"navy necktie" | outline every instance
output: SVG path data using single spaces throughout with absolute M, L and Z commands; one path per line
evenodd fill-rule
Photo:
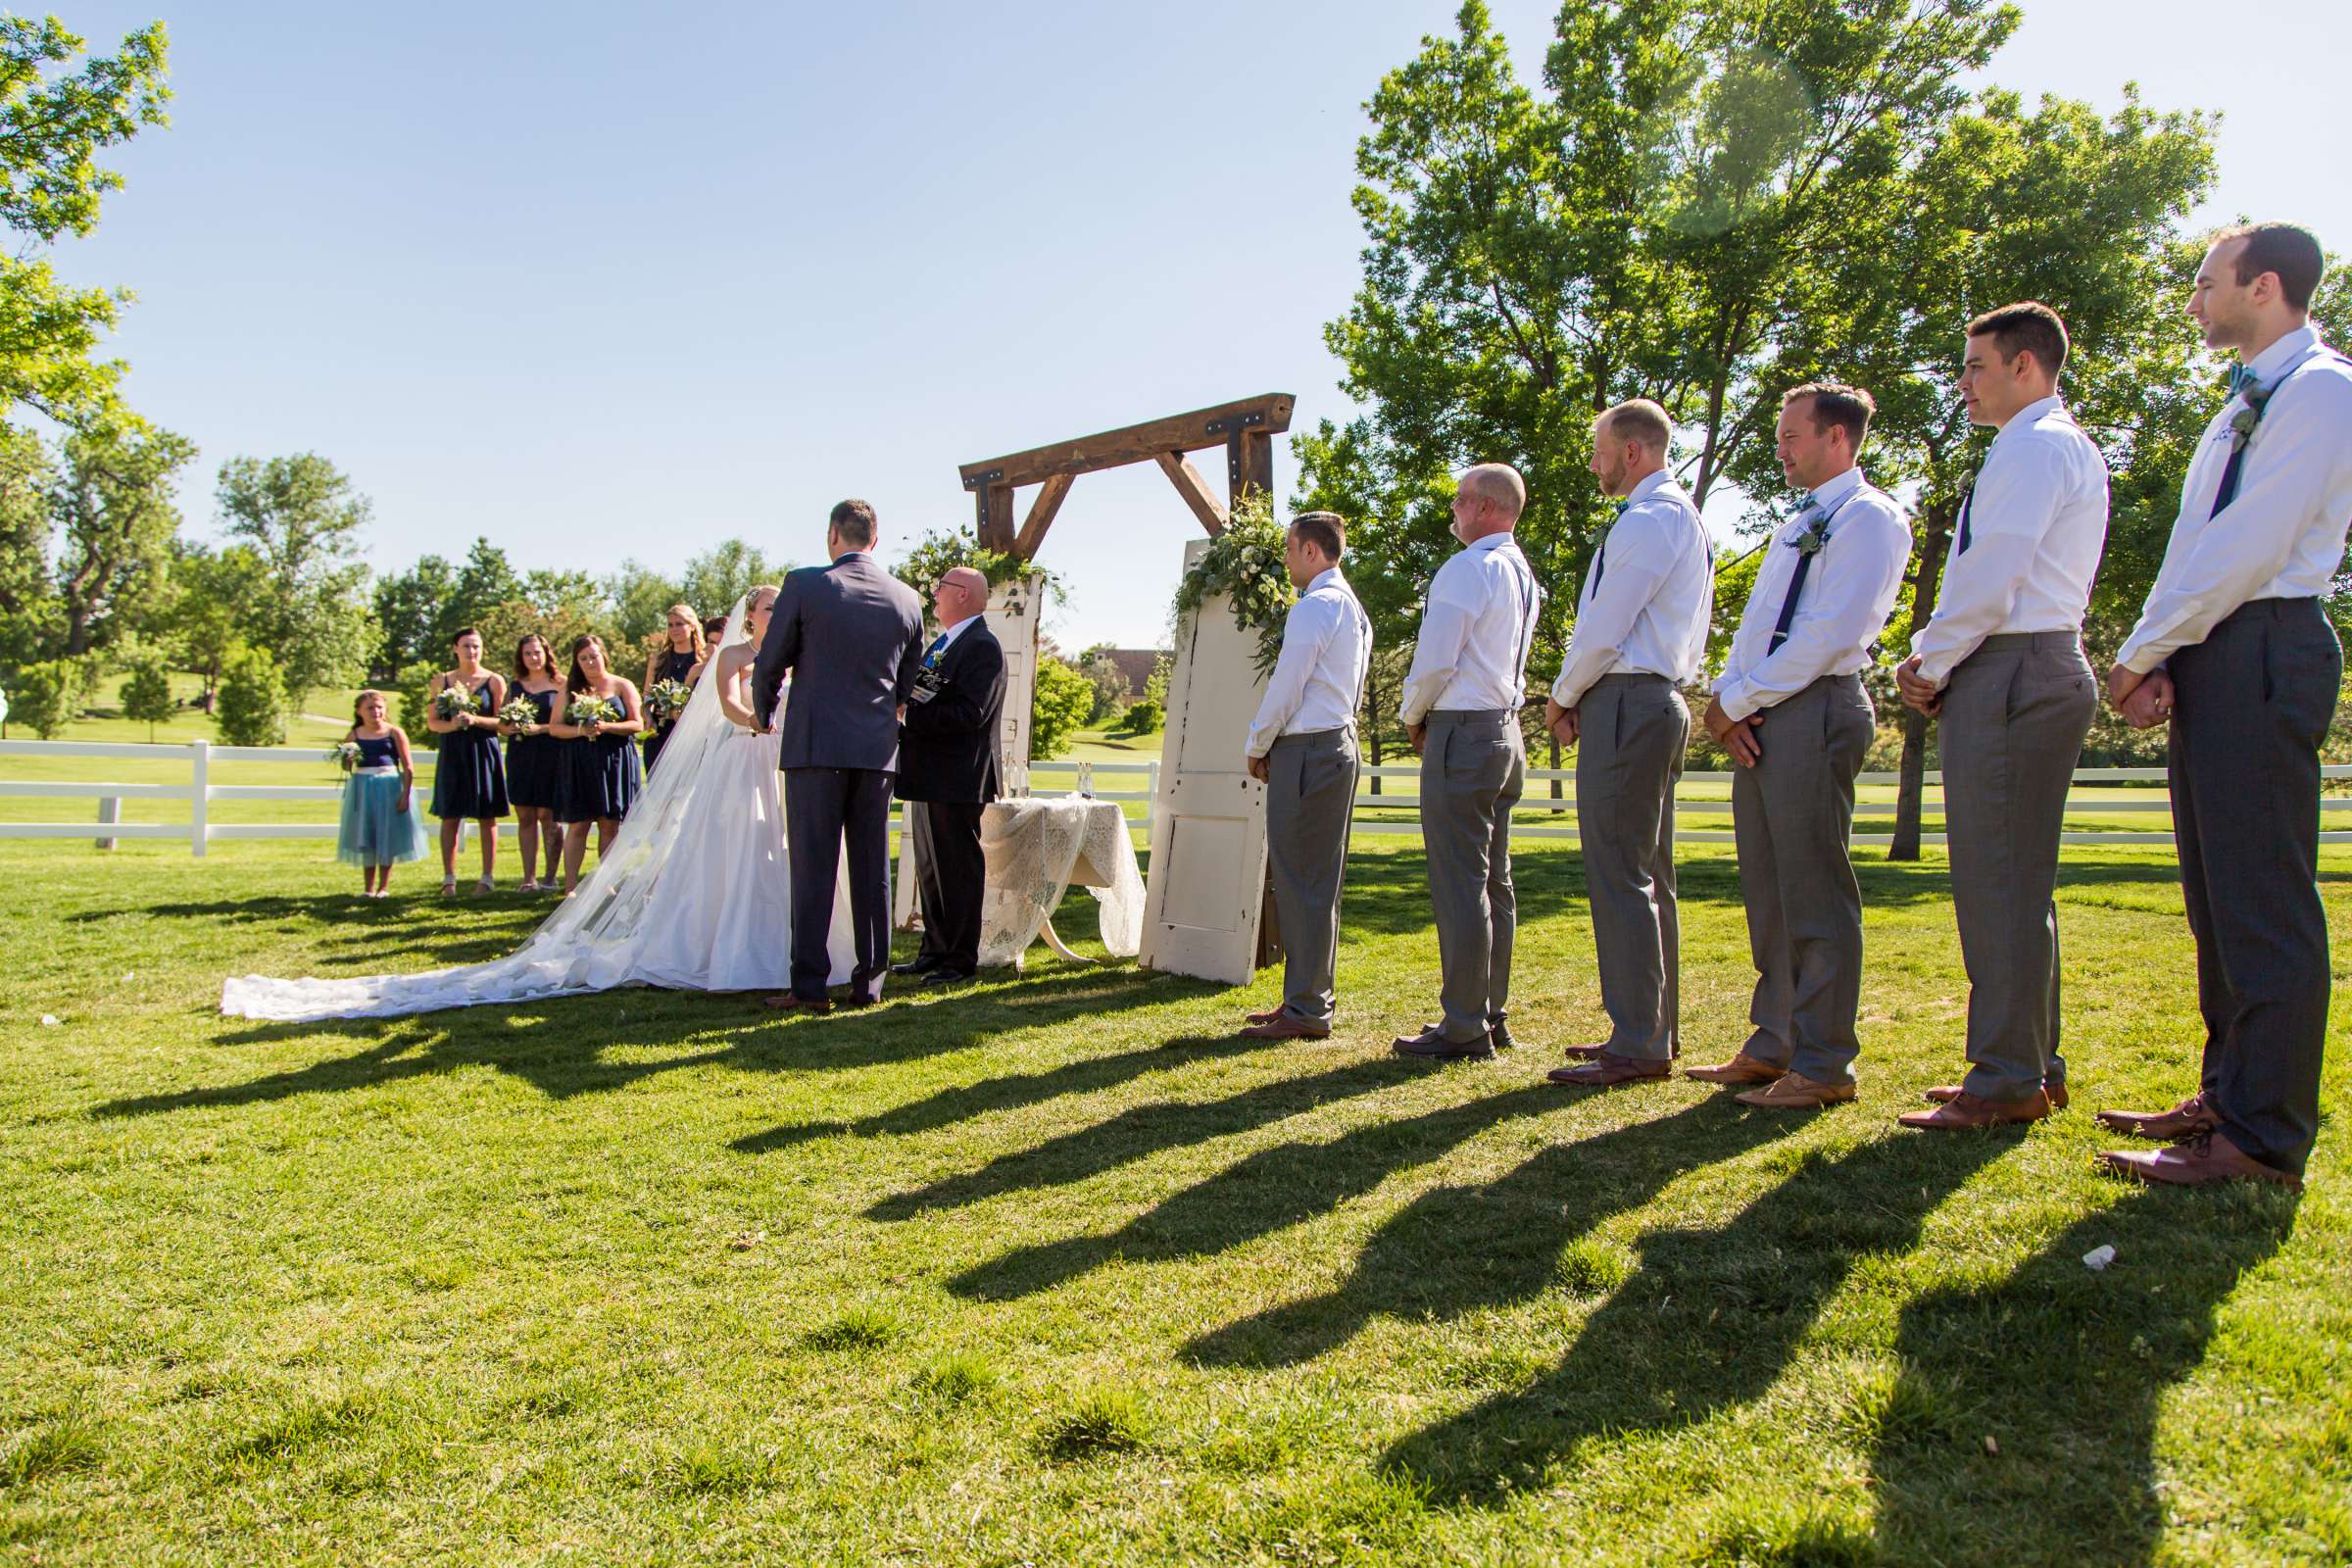
M 1592 575 L 1592 587 L 1595 594 L 1605 574 L 1607 532 L 1596 553 Z M 1615 501 L 1616 515 L 1621 518 L 1634 504 L 1631 498 Z
M 1785 643 L 1795 612 L 1801 591 L 1808 575 L 1815 553 L 1800 553 L 1773 633 L 1768 643 L 1767 658 Z M 1828 524 L 1847 501 L 1860 491 L 1859 485 L 1820 517 L 1826 547 Z M 1818 502 L 1807 495 L 1807 513 L 1800 514 L 1800 520 L 1805 514 L 1821 512 Z
M 1963 490 L 1963 502 L 1958 524 L 1957 553 L 1964 555 L 1973 543 L 1970 523 L 1973 507 L 1973 494 L 1978 479 L 1973 474 Z

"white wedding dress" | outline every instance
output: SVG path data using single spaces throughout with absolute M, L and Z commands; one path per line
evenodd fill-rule
M 700 991 L 784 990 L 788 987 L 791 904 L 775 735 L 751 735 L 730 724 L 718 709 L 715 678 L 700 681 L 662 752 L 662 760 L 592 876 L 514 955 L 492 962 L 412 974 L 339 978 L 230 977 L 220 1004 L 224 1014 L 272 1021 L 400 1015 L 462 1006 L 528 1002 L 638 984 Z M 828 946 L 834 984 L 846 983 L 855 960 L 845 865 L 837 883 Z M 740 600 L 729 617 L 729 635 L 742 623 Z

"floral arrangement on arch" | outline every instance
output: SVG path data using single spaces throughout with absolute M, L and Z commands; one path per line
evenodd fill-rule
M 979 570 L 993 590 L 1008 583 L 1025 583 L 1041 578 L 1048 602 L 1056 606 L 1067 604 L 1066 588 L 1054 573 L 1015 555 L 982 548 L 971 536 L 956 531 L 933 530 L 922 537 L 906 558 L 892 568 L 893 575 L 914 591 L 922 602 L 928 623 L 932 594 L 939 580 L 952 568 L 968 565 Z M 1007 604 L 1017 610 L 1024 607 L 1016 594 Z
M 1173 608 L 1178 619 L 1194 614 L 1211 595 L 1227 594 L 1238 624 L 1257 635 L 1256 664 L 1261 673 L 1271 671 L 1279 658 L 1288 612 L 1297 599 L 1285 563 L 1286 534 L 1273 517 L 1269 500 L 1254 492 L 1233 510 L 1226 527 L 1179 582 Z

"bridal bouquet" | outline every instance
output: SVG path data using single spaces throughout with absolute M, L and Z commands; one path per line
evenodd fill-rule
M 621 707 L 610 699 L 589 695 L 572 698 L 565 710 L 565 722 L 572 727 L 585 727 L 592 723 L 618 722 L 624 716 Z
M 682 712 L 691 695 L 691 688 L 684 682 L 672 678 L 654 681 L 642 696 L 645 710 L 649 715 L 658 721 L 666 722 Z
M 436 694 L 433 700 L 434 715 L 444 720 L 452 720 L 462 713 L 478 713 L 486 709 L 486 699 L 477 699 L 475 695 L 453 685 Z
M 348 776 L 356 771 L 361 756 L 361 749 L 356 741 L 346 740 L 331 748 L 327 754 L 327 759 L 336 763 L 341 774 Z
M 508 702 L 498 712 L 498 720 L 518 730 L 539 723 L 536 707 L 526 699 L 518 697 Z

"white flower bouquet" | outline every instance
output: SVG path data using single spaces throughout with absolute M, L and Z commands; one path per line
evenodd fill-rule
M 487 699 L 479 699 L 472 693 L 452 685 L 444 688 L 433 697 L 433 710 L 435 716 L 446 721 L 454 719 L 462 713 L 478 713 L 484 710 Z
M 525 698 L 517 697 L 509 701 L 498 712 L 498 718 L 503 723 L 519 729 L 539 723 L 536 707 Z
M 691 696 L 691 687 L 679 680 L 665 678 L 652 683 L 645 692 L 643 700 L 646 712 L 658 721 L 668 721 L 683 711 Z
M 565 709 L 565 722 L 570 726 L 583 728 L 593 723 L 618 722 L 623 716 L 623 710 L 611 699 L 590 695 L 581 695 L 570 700 Z

